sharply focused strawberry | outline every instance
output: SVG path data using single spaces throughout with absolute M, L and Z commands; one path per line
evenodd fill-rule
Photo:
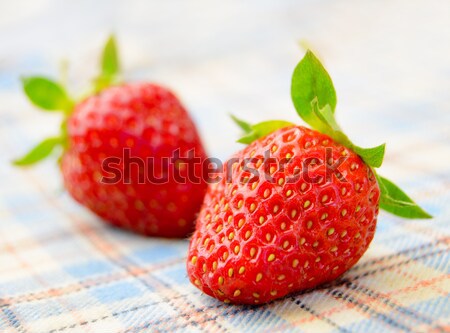
M 189 248 L 187 267 L 190 280 L 202 291 L 225 302 L 252 304 L 259 304 L 336 279 L 356 263 L 367 249 L 374 235 L 379 207 L 400 216 L 412 218 L 425 218 L 430 217 L 393 183 L 375 173 L 373 168 L 381 166 L 384 153 L 384 145 L 369 149 L 356 146 L 344 135 L 334 119 L 336 95 L 330 78 L 313 53 L 309 52 L 294 71 L 292 86 L 293 102 L 300 116 L 316 130 L 312 130 L 283 121 L 268 121 L 251 126 L 235 117 L 235 121 L 248 133 L 239 142 L 250 144 L 230 159 L 225 165 L 219 182 L 210 186 L 206 195 Z
M 201 162 L 206 157 L 194 124 L 177 98 L 167 89 L 151 83 L 117 84 L 118 61 L 113 38 L 105 46 L 102 64 L 102 74 L 95 82 L 94 94 L 75 104 L 59 84 L 43 78 L 24 79 L 24 90 L 33 103 L 44 109 L 65 111 L 65 118 L 60 136 L 45 140 L 22 159 L 15 161 L 19 165 L 29 165 L 47 156 L 58 145 L 63 146 L 64 150 L 61 159 L 61 169 L 66 189 L 74 198 L 110 223 L 144 234 L 168 237 L 183 237 L 193 230 L 193 222 L 203 200 L 207 184 L 200 179 L 201 171 Z M 190 177 L 189 172 L 198 176 L 194 182 Z

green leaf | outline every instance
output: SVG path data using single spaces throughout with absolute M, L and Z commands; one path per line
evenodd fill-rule
M 320 108 L 317 97 L 316 96 L 311 103 L 313 111 L 318 118 L 324 123 L 328 125 L 333 131 L 342 131 L 340 127 L 337 123 L 334 116 L 333 110 L 332 110 L 330 105 L 326 104 L 324 107 Z
M 106 77 L 113 77 L 119 73 L 120 68 L 117 49 L 115 39 L 113 35 L 111 35 L 104 47 L 101 62 L 101 67 L 102 69 L 101 76 Z
M 251 131 L 237 141 L 238 142 L 246 144 L 249 144 L 256 140 L 269 134 L 279 129 L 295 125 L 290 122 L 279 120 L 274 120 L 272 121 L 267 121 L 256 124 L 251 126 Z
M 432 218 L 432 216 L 425 211 L 419 206 L 406 194 L 396 185 L 382 176 L 376 175 L 377 179 L 380 189 L 381 193 L 380 200 L 380 207 L 386 211 L 398 216 L 408 218 L 414 218 L 419 219 Z
M 69 111 L 73 105 L 64 88 L 56 82 L 44 77 L 29 77 L 22 79 L 23 87 L 25 93 L 31 102 L 38 107 L 42 109 L 51 111 L 56 110 Z
M 385 150 L 385 144 L 380 145 L 372 148 L 362 148 L 352 143 L 337 123 L 329 105 L 325 105 L 321 110 L 318 106 L 317 99 L 316 97 L 311 103 L 313 107 L 313 110 L 317 117 L 322 123 L 323 128 L 322 132 L 328 135 L 338 142 L 352 150 L 362 158 L 366 164 L 374 168 L 380 167 L 383 161 Z
M 382 144 L 378 146 L 371 148 L 363 148 L 352 144 L 351 149 L 361 157 L 364 161 L 364 162 L 370 166 L 377 168 L 381 166 L 384 158 L 385 150 L 385 144 Z
M 336 94 L 332 81 L 329 75 L 318 59 L 314 55 L 309 49 L 303 58 L 296 67 L 293 73 L 291 87 L 291 95 L 293 103 L 298 113 L 303 120 L 315 129 L 320 131 L 323 130 L 323 125 L 316 115 L 312 101 L 316 99 L 320 110 L 328 104 L 333 114 L 337 103 Z
M 54 148 L 62 143 L 62 137 L 52 137 L 44 140 L 40 143 L 24 156 L 21 158 L 14 160 L 13 163 L 18 166 L 24 166 L 33 164 L 38 162 L 50 155 Z
M 115 38 L 112 34 L 105 45 L 102 53 L 101 62 L 101 71 L 97 77 L 93 81 L 93 93 L 97 93 L 112 85 L 120 82 L 118 77 L 120 73 L 120 66 L 117 48 Z
M 230 116 L 235 123 L 245 132 L 243 133 L 249 133 L 252 131 L 252 127 L 250 123 L 244 121 L 231 114 Z

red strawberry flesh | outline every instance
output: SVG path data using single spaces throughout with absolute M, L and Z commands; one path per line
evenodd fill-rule
M 112 224 L 130 229 L 143 234 L 170 237 L 183 237 L 192 231 L 195 218 L 202 202 L 207 184 L 201 179 L 197 182 L 187 181 L 183 184 L 172 179 L 173 170 L 179 166 L 165 162 L 178 149 L 181 157 L 185 157 L 191 149 L 202 162 L 206 157 L 196 129 L 189 115 L 176 97 L 168 90 L 157 85 L 145 83 L 134 83 L 108 88 L 99 94 L 88 98 L 77 106 L 68 121 L 69 146 L 62 159 L 62 172 L 66 188 L 75 199 Z M 106 184 L 101 182 L 102 177 L 108 177 L 112 175 L 101 168 L 106 158 L 117 158 L 121 161 L 114 165 L 126 177 L 113 184 Z M 201 163 L 188 162 L 183 170 L 177 171 L 185 177 L 187 170 L 201 176 Z M 169 179 L 165 184 L 156 184 L 152 179 L 162 179 L 166 175 Z M 145 175 L 143 168 L 139 168 L 136 159 L 144 161 Z M 133 160 L 125 161 L 124 154 L 126 149 Z
M 304 289 L 311 288 L 339 277 L 357 262 L 369 246 L 375 231 L 380 191 L 372 171 L 355 153 L 321 133 L 299 126 L 279 130 L 259 140 L 255 141 L 233 157 L 240 161 L 233 166 L 228 182 L 224 172 L 221 182 L 210 185 L 197 221 L 196 230 L 191 240 L 188 257 L 187 270 L 191 282 L 208 295 L 226 302 L 249 304 L 264 303 Z M 267 151 L 279 162 L 283 159 L 289 160 L 284 169 L 262 162 Z M 256 179 L 241 166 L 244 158 L 252 158 L 250 166 L 258 171 L 260 177 Z M 327 173 L 340 158 L 346 158 L 328 178 Z M 304 169 L 305 160 L 309 166 L 307 175 L 298 171 Z M 264 169 L 274 181 L 264 180 Z

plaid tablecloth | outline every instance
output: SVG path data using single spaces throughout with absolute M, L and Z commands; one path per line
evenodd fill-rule
M 41 0 L 30 2 L 0 2 L 0 332 L 231 332 L 450 332 L 450 250 L 450 26 L 450 3 L 446 1 L 379 0 L 374 2 L 355 1 L 180 1 L 72 2 Z M 227 115 L 230 111 L 252 121 L 279 118 L 297 121 L 289 96 L 290 74 L 302 54 L 296 42 L 305 38 L 322 58 L 334 79 L 338 94 L 338 118 L 355 142 L 372 146 L 386 141 L 388 145 L 383 174 L 397 182 L 436 218 L 424 221 L 406 221 L 381 212 L 375 237 L 368 251 L 356 266 L 335 282 L 259 307 L 237 306 L 224 304 L 202 294 L 188 282 L 185 267 L 187 241 L 147 238 L 109 227 L 72 200 L 64 191 L 55 162 L 47 161 L 33 169 L 19 170 L 11 167 L 8 161 L 24 152 L 42 137 L 56 132 L 59 117 L 52 114 L 38 114 L 21 95 L 18 78 L 20 74 L 57 73 L 57 60 L 64 57 L 71 61 L 70 82 L 75 91 L 95 72 L 95 56 L 110 30 L 116 31 L 121 46 L 124 68 L 130 80 L 149 79 L 165 83 L 177 91 L 197 122 L 210 154 L 224 159 L 239 147 L 234 141 L 238 134 Z

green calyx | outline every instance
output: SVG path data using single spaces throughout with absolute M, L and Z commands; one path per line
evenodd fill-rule
M 54 150 L 59 148 L 62 151 L 67 148 L 68 143 L 67 132 L 67 119 L 71 115 L 76 104 L 76 100 L 70 96 L 64 84 L 48 78 L 39 76 L 32 76 L 21 79 L 24 92 L 32 104 L 44 111 L 54 111 L 63 113 L 63 119 L 60 130 L 60 133 L 56 136 L 45 139 L 33 148 L 25 155 L 13 161 L 13 164 L 20 166 L 25 166 L 34 164 L 48 157 Z M 92 87 L 88 95 L 95 94 L 112 85 L 120 83 L 119 77 L 120 71 L 119 60 L 114 36 L 110 36 L 103 49 L 101 61 L 101 69 L 99 74 L 93 81 Z
M 279 120 L 267 121 L 252 125 L 238 118 L 233 115 L 230 116 L 235 122 L 246 134 L 237 141 L 241 143 L 248 144 L 277 130 L 283 128 L 290 126 L 294 126 L 295 124 L 285 121 Z
M 381 176 L 376 174 L 376 176 L 380 189 L 381 193 L 380 202 L 380 207 L 386 211 L 398 216 L 406 218 L 432 218 L 432 216 L 425 211 L 419 206 L 407 195 L 396 185 L 387 179 Z
M 106 88 L 112 85 L 120 83 L 120 64 L 118 55 L 117 48 L 114 36 L 110 36 L 106 43 L 104 47 L 102 56 L 101 61 L 101 71 L 99 75 L 94 79 L 94 92 L 97 93 Z
M 334 115 L 337 102 L 336 93 L 333 83 L 329 75 L 319 60 L 309 49 L 294 70 L 291 85 L 291 95 L 294 106 L 299 116 L 314 129 L 329 136 L 334 140 L 350 149 L 360 156 L 365 163 L 372 168 L 379 168 L 382 164 L 385 151 L 385 144 L 370 148 L 364 148 L 356 145 L 351 141 L 338 124 Z M 381 193 L 380 200 L 380 208 L 395 215 L 406 218 L 431 218 L 431 216 L 421 208 L 398 187 L 390 181 L 376 174 Z M 272 121 L 267 121 L 252 125 L 233 116 L 231 117 L 246 134 L 237 141 L 247 144 L 267 135 L 280 128 L 292 126 L 292 123 L 278 120 Z

